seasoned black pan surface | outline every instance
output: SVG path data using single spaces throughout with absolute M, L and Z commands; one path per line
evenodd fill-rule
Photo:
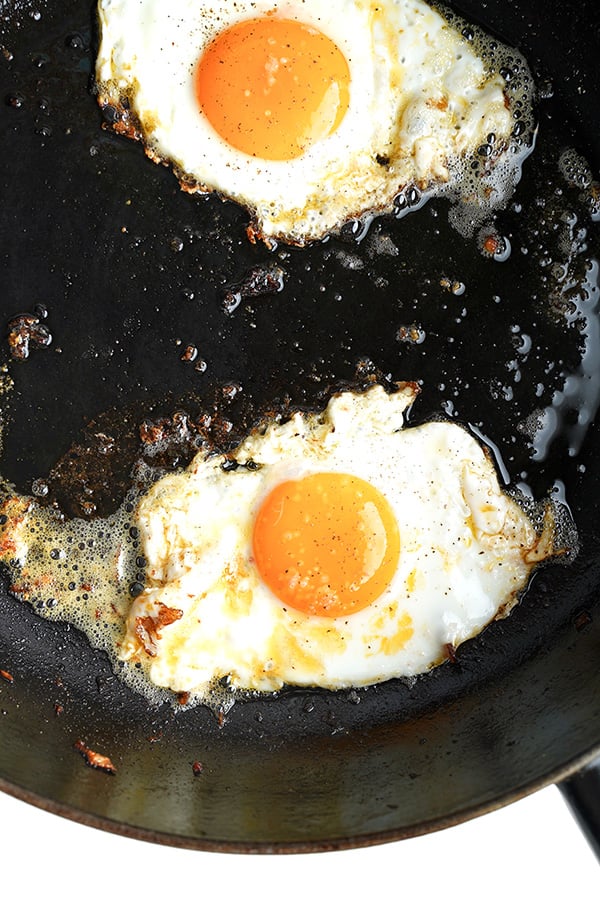
M 6 336 L 1 349 L 4 378 L 1 473 L 26 494 L 36 489 L 71 515 L 106 514 L 123 500 L 142 422 L 183 413 L 192 422 L 208 411 L 213 417 L 212 440 L 226 450 L 266 411 L 322 407 L 333 388 L 369 379 L 416 380 L 423 387 L 410 423 L 445 415 L 472 426 L 489 441 L 510 483 L 525 482 L 538 497 L 553 492 L 570 504 L 582 545 L 575 564 L 542 570 L 513 614 L 458 650 L 457 660 L 411 682 L 395 681 L 357 692 L 287 691 L 278 697 L 239 701 L 221 722 L 204 707 L 175 714 L 170 706 L 153 708 L 118 682 L 105 658 L 71 627 L 49 624 L 3 590 L 0 600 L 0 703 L 1 712 L 0 786 L 39 805 L 101 827 L 182 846 L 260 851 L 326 849 L 408 836 L 452 823 L 515 798 L 576 768 L 600 742 L 598 487 L 598 433 L 593 421 L 600 392 L 598 341 L 598 198 L 585 172 L 600 172 L 596 108 L 600 77 L 595 61 L 600 15 L 591 0 L 567 10 L 557 2 L 457 3 L 457 10 L 523 51 L 538 83 L 539 135 L 512 202 L 495 223 L 513 251 L 503 263 L 488 258 L 450 226 L 446 201 L 431 202 L 401 219 L 381 216 L 364 231 L 349 226 L 340 237 L 304 249 L 252 245 L 244 232 L 249 216 L 230 202 L 184 195 L 170 172 L 147 161 L 140 146 L 105 130 L 91 89 L 95 42 L 94 6 L 88 2 L 0 3 L 1 328 L 25 312 L 38 318 L 53 338 L 48 347 L 31 345 L 28 359 L 13 360 Z M 282 272 L 282 290 L 245 297 L 233 310 L 226 295 L 253 271 L 277 266 Z M 117 770 L 113 777 L 85 765 L 75 745 L 107 754 Z M 189 441 L 174 439 L 162 464 L 184 465 L 193 449 Z M 567 148 L 580 162 L 564 176 L 558 162 Z M 402 341 L 403 330 L 416 325 L 425 336 L 419 344 Z M 111 452 L 97 446 L 97 433 L 111 434 Z M 194 361 L 185 360 L 187 346 L 198 349 Z

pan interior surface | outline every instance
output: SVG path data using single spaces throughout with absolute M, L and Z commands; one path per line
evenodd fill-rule
M 266 411 L 321 408 L 338 385 L 413 380 L 422 387 L 410 424 L 445 415 L 471 426 L 488 441 L 512 484 L 524 482 L 536 496 L 558 492 L 568 503 L 580 534 L 581 550 L 573 565 L 542 569 L 513 614 L 458 649 L 457 658 L 421 677 L 351 691 L 284 690 L 280 696 L 239 700 L 222 721 L 205 707 L 175 713 L 171 705 L 153 707 L 123 686 L 101 654 L 75 629 L 45 621 L 3 589 L 0 598 L 0 786 L 41 806 L 118 832 L 179 845 L 209 849 L 263 851 L 326 849 L 405 837 L 456 822 L 521 795 L 567 771 L 600 743 L 599 669 L 598 433 L 579 413 L 594 415 L 599 370 L 590 347 L 596 325 L 598 229 L 581 197 L 583 187 L 559 175 L 564 150 L 600 172 L 600 146 L 594 112 L 600 77 L 595 61 L 600 15 L 590 0 L 569 11 L 556 1 L 456 5 L 458 12 L 524 52 L 538 85 L 539 132 L 512 203 L 495 221 L 513 249 L 505 262 L 489 259 L 450 225 L 446 201 L 432 201 L 403 218 L 380 217 L 363 233 L 356 227 L 313 247 L 269 249 L 246 239 L 247 214 L 231 203 L 183 194 L 169 171 L 146 160 L 140 146 L 105 130 L 91 88 L 96 36 L 93 4 L 52 2 L 40 14 L 27 2 L 0 7 L 1 82 L 0 141 L 6 168 L 0 217 L 2 314 L 7 323 L 23 313 L 37 316 L 52 335 L 52 343 L 17 362 L 2 345 L 2 476 L 28 495 L 35 488 L 72 515 L 83 515 L 89 502 L 103 516 L 123 501 L 142 421 L 194 421 L 209 411 L 216 445 L 227 451 Z M 233 310 L 227 299 L 255 272 L 277 273 L 282 290 L 247 293 Z M 172 442 L 160 465 L 175 469 L 187 462 L 193 446 L 184 439 Z M 559 423 L 552 433 L 532 427 L 548 409 Z M 88 750 L 108 758 L 115 772 L 92 766 Z M 111 453 L 100 452 L 97 434 L 111 435 Z M 403 340 L 414 326 L 425 337 L 420 343 Z M 565 270 L 576 285 L 569 297 L 564 289 Z

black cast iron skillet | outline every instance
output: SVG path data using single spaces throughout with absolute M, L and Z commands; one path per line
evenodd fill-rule
M 413 424 L 444 413 L 477 428 L 492 443 L 513 483 L 524 480 L 538 496 L 563 491 L 578 526 L 582 548 L 574 564 L 543 569 L 514 613 L 459 649 L 457 658 L 409 684 L 398 680 L 357 692 L 286 691 L 279 697 L 238 701 L 222 722 L 202 707 L 175 715 L 169 705 L 155 708 L 120 684 L 105 659 L 73 628 L 48 623 L 3 591 L 0 597 L 0 787 L 39 806 L 111 831 L 184 847 L 269 852 L 341 848 L 412 836 L 467 819 L 573 774 L 591 760 L 600 742 L 600 566 L 598 518 L 600 436 L 595 423 L 577 431 L 577 409 L 562 409 L 561 424 L 545 458 L 538 458 L 527 425 L 533 411 L 549 407 L 570 373 L 581 374 L 586 335 L 576 325 L 595 322 L 588 290 L 588 319 L 573 317 L 553 263 L 567 264 L 581 284 L 599 242 L 577 185 L 560 180 L 556 160 L 563 146 L 575 147 L 600 172 L 598 37 L 600 13 L 592 0 L 569 7 L 557 0 L 457 4 L 458 10 L 525 52 L 538 82 L 540 126 L 536 150 L 527 160 L 514 202 L 496 223 L 514 248 L 507 263 L 488 259 L 447 224 L 447 204 L 433 201 L 402 219 L 379 219 L 360 241 L 350 226 L 341 237 L 300 251 L 249 244 L 244 232 L 248 216 L 233 204 L 183 195 L 170 172 L 147 161 L 139 146 L 104 130 L 89 84 L 94 55 L 93 4 L 83 2 L 0 3 L 2 203 L 0 209 L 0 312 L 5 323 L 25 311 L 37 315 L 54 339 L 48 348 L 32 346 L 28 360 L 12 361 L 6 340 L 1 351 L 15 387 L 4 396 L 2 474 L 26 492 L 47 485 L 48 497 L 76 515 L 91 501 L 101 515 L 120 503 L 139 444 L 139 423 L 181 410 L 194 422 L 206 410 L 214 414 L 216 444 L 226 449 L 266 410 L 322 406 L 333 387 L 376 377 L 420 380 L 423 390 L 410 419 Z M 242 283 L 253 266 L 281 266 L 284 290 L 245 298 L 233 312 L 224 303 L 228 287 Z M 84 764 L 77 742 L 109 757 L 117 772 L 112 776 Z M 185 462 L 191 447 L 175 440 L 163 463 L 172 467 Z M 420 345 L 403 342 L 397 332 L 416 323 L 427 335 Z M 99 432 L 110 436 L 110 452 L 98 453 Z M 194 363 L 181 360 L 189 344 L 199 351 Z

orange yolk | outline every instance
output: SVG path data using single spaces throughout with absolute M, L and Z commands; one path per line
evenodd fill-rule
M 355 476 L 336 473 L 319 473 L 278 485 L 266 498 L 259 510 L 254 526 L 253 550 L 256 563 L 263 581 L 285 605 L 308 614 L 334 617 L 350 615 L 366 607 L 379 597 L 390 584 L 398 564 L 400 545 L 397 523 L 385 497 L 369 483 Z
M 320 31 L 292 20 L 265 17 L 242 21 L 225 30 L 210 43 L 200 59 L 195 72 L 195 88 L 199 106 L 217 133 L 231 146 L 249 155 L 270 160 L 290 160 L 300 156 L 314 143 L 335 132 L 348 108 L 350 75 L 347 61 L 337 46 Z

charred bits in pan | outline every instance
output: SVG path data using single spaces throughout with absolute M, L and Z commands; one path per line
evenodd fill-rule
M 244 300 L 257 297 L 281 292 L 284 288 L 285 270 L 280 266 L 275 264 L 258 266 L 251 268 L 238 283 L 226 286 L 223 296 L 223 309 L 229 314 L 233 313 Z
M 87 746 L 83 740 L 80 739 L 75 742 L 74 747 L 84 758 L 87 764 L 91 767 L 112 775 L 115 775 L 117 771 L 116 767 L 108 756 L 101 754 Z
M 26 360 L 33 349 L 46 349 L 52 342 L 52 335 L 48 327 L 43 321 L 47 315 L 47 310 L 39 305 L 35 313 L 22 313 L 11 318 L 7 324 L 7 338 L 11 357 L 15 360 Z

